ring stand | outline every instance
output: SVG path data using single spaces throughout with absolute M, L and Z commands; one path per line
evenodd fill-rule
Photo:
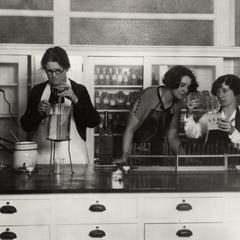
M 50 142 L 51 146 L 50 152 L 50 156 L 49 171 L 49 175 L 54 174 L 54 166 L 56 162 L 55 155 L 56 147 L 56 143 L 58 143 L 64 141 L 68 141 L 68 152 L 70 165 L 72 174 L 76 173 L 73 170 L 71 156 L 70 147 L 70 143 L 71 139 L 69 138 L 65 140 L 59 140 L 47 138 Z

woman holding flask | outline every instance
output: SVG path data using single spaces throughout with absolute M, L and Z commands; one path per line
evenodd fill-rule
M 188 98 L 187 107 L 187 112 L 184 121 L 184 127 L 186 135 L 190 138 L 200 138 L 201 136 L 205 136 L 205 144 L 209 144 L 214 143 L 214 146 L 218 146 L 218 150 L 214 149 L 219 153 L 226 153 L 229 151 L 228 147 L 230 142 L 234 148 L 240 149 L 240 110 L 236 99 L 240 92 L 240 79 L 236 76 L 231 74 L 227 74 L 219 77 L 215 81 L 212 86 L 211 91 L 213 95 L 217 97 L 220 108 L 206 113 L 196 122 L 193 117 L 193 111 L 200 103 L 199 98 Z

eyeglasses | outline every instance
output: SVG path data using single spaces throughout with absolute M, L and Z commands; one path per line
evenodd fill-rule
M 50 75 L 53 75 L 54 73 L 56 74 L 60 74 L 65 70 L 63 69 L 57 69 L 53 70 L 49 69 L 46 69 L 45 72 Z

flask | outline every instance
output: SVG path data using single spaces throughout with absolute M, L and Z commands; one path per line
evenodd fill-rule
M 104 113 L 104 126 L 102 130 L 100 131 L 99 136 L 99 160 L 100 164 L 107 165 L 112 163 L 113 147 L 113 137 L 112 132 L 109 126 L 109 120 L 108 113 L 106 110 Z

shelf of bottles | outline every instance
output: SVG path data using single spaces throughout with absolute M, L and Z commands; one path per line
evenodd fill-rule
M 95 128 L 94 133 L 94 157 L 98 159 L 99 147 L 99 134 L 104 127 L 104 112 L 108 111 L 108 126 L 111 130 L 113 139 L 113 158 L 120 157 L 121 154 L 122 136 L 125 129 L 128 117 L 129 111 L 138 98 L 140 93 L 143 89 L 143 65 L 105 65 L 96 64 L 94 67 L 94 103 L 96 108 L 100 114 L 101 120 L 99 126 Z

